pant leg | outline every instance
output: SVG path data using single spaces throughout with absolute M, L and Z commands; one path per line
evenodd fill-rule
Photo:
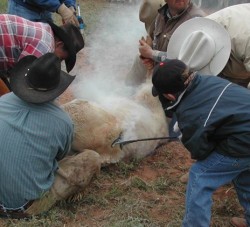
M 250 162 L 249 164 L 249 170 L 243 172 L 239 175 L 233 180 L 233 183 L 235 187 L 239 200 L 240 203 L 244 209 L 245 213 L 245 217 L 247 221 L 248 226 L 250 226 Z
M 185 213 L 183 222 L 182 227 L 208 227 L 210 224 L 211 217 L 212 195 L 215 190 L 224 185 L 229 183 L 243 172 L 249 168 L 250 158 L 239 159 L 219 154 L 216 152 L 212 152 L 209 157 L 202 161 L 198 161 L 194 164 L 192 166 L 189 173 L 189 179 L 187 187 L 186 196 Z
M 75 156 L 68 156 L 59 162 L 59 168 L 56 174 L 54 182 L 51 189 L 47 192 L 39 199 L 34 202 L 25 212 L 30 215 L 37 215 L 48 210 L 58 201 L 66 199 L 71 196 L 80 191 L 84 190 L 89 184 L 91 180 L 95 175 L 99 173 L 101 165 L 101 159 L 99 154 L 91 150 L 85 150 L 85 151 Z

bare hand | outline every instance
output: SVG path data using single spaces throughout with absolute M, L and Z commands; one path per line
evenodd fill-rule
M 142 58 L 147 58 L 152 59 L 152 57 L 153 51 L 150 45 L 148 45 L 144 37 L 142 37 L 139 41 L 140 46 L 139 47 L 139 51 Z

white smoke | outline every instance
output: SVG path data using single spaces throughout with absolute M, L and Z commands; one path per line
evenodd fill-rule
M 126 86 L 124 81 L 125 77 L 132 65 L 135 56 L 138 52 L 139 39 L 145 34 L 144 24 L 139 21 L 139 5 L 129 4 L 118 4 L 111 3 L 109 8 L 103 9 L 103 11 L 99 17 L 100 21 L 95 30 L 91 31 L 91 35 L 86 38 L 86 45 L 78 57 L 75 71 L 77 71 L 77 76 L 73 85 L 75 97 L 84 99 L 89 101 L 93 101 L 105 106 L 111 105 L 109 104 L 119 97 L 129 97 L 132 93 L 133 88 Z

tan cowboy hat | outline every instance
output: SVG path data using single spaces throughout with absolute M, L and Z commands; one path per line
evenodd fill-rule
M 29 55 L 23 58 L 15 65 L 11 71 L 10 78 L 10 85 L 13 92 L 20 98 L 25 101 L 32 103 L 44 103 L 53 100 L 63 93 L 70 84 L 74 80 L 75 76 L 72 76 L 65 72 L 61 71 L 61 61 L 54 53 L 48 53 L 38 58 L 33 55 Z
M 170 39 L 167 50 L 167 57 L 170 59 L 178 59 L 182 61 L 193 71 L 197 71 L 201 74 L 212 75 L 218 75 L 222 70 L 225 66 L 229 58 L 231 50 L 231 40 L 229 34 L 223 26 L 216 22 L 208 18 L 196 17 L 185 22 L 178 27 L 173 34 Z
M 70 72 L 73 68 L 75 64 L 76 60 L 76 54 L 84 47 L 85 43 L 82 35 L 79 29 L 75 25 L 68 23 L 61 25 L 63 26 L 58 26 L 52 22 L 48 22 L 52 29 L 55 35 L 56 36 L 63 42 L 65 47 L 68 52 L 68 56 L 65 60 L 65 64 L 66 66 L 67 72 Z
M 149 29 L 156 17 L 158 12 L 158 9 L 165 4 L 165 1 L 163 0 L 142 0 L 142 2 L 139 11 L 139 18 L 141 22 L 145 23 L 146 32 L 147 31 L 149 31 Z

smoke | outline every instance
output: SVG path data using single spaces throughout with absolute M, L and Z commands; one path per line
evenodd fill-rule
M 96 29 L 91 31 L 91 35 L 86 38 L 86 46 L 83 50 L 82 56 L 78 56 L 76 67 L 77 73 L 76 71 L 77 77 L 73 85 L 75 97 L 90 101 L 96 102 L 102 105 L 108 105 L 119 97 L 130 97 L 133 92 L 133 88 L 125 84 L 125 77 L 132 65 L 135 57 L 138 52 L 139 39 L 145 34 L 144 24 L 139 21 L 139 5 L 132 4 L 110 3 L 110 7 L 103 9 L 103 11 L 99 17 L 100 21 Z

